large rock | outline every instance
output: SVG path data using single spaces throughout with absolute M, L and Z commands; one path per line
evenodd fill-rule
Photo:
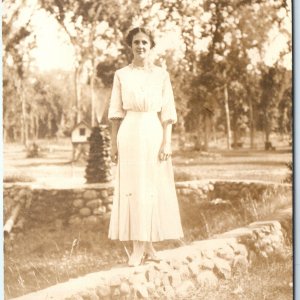
M 129 295 L 130 293 L 130 287 L 128 283 L 124 282 L 123 281 L 120 285 L 120 288 L 119 289 L 121 294 L 124 295 Z
M 103 191 L 102 189 L 100 193 L 101 197 L 102 198 L 107 198 L 109 195 L 108 191 L 105 189 Z
M 78 216 L 71 216 L 68 222 L 70 225 L 81 225 L 82 223 L 82 219 Z
M 94 215 L 102 215 L 106 213 L 107 211 L 106 207 L 105 206 L 101 206 L 99 207 L 94 209 L 93 212 Z
M 97 195 L 98 196 L 96 191 L 94 190 L 88 190 L 84 192 L 83 197 L 85 200 L 90 200 L 97 199 Z
M 199 271 L 199 264 L 196 262 L 192 262 L 188 264 L 188 267 L 192 275 L 196 277 L 198 275 Z
M 102 200 L 100 199 L 94 199 L 96 200 L 91 200 L 86 203 L 86 206 L 91 209 L 94 209 L 100 207 L 102 204 Z
M 214 269 L 215 271 L 218 276 L 225 279 L 229 279 L 231 276 L 231 268 L 229 262 L 223 259 L 216 257 L 213 260 L 215 265 Z
M 136 292 L 137 297 L 141 298 L 142 299 L 147 299 L 149 296 L 148 290 L 146 285 L 142 284 L 138 284 L 134 285 L 134 288 Z
M 218 284 L 218 280 L 217 276 L 213 273 L 213 271 L 208 270 L 204 270 L 200 272 L 197 277 L 197 281 L 201 288 L 202 287 L 210 287 L 215 286 Z
M 83 216 L 90 216 L 91 214 L 91 209 L 90 209 L 86 207 L 82 208 L 79 210 L 80 215 Z
M 84 205 L 84 201 L 81 199 L 77 199 L 73 201 L 73 206 L 77 208 L 82 208 Z
M 234 254 L 234 250 L 228 245 L 224 245 L 224 246 L 216 250 L 216 252 L 217 256 L 218 256 L 223 259 L 228 260 L 231 262 L 233 259 L 235 255 Z
M 181 278 L 180 273 L 179 271 L 173 271 L 170 275 L 171 286 L 175 288 L 177 288 L 182 282 Z
M 244 274 L 248 271 L 249 263 L 246 257 L 242 255 L 238 255 L 234 258 L 232 266 L 232 270 L 233 274 L 237 274 L 236 273 L 240 274 Z
M 121 275 L 117 274 L 116 274 L 114 275 L 110 278 L 109 285 L 111 286 L 109 287 L 113 287 L 121 285 L 121 281 L 122 279 Z
M 100 221 L 99 217 L 91 215 L 92 216 L 89 216 L 85 218 L 84 219 L 83 221 L 85 222 L 83 223 L 90 227 L 94 227 L 96 225 L 100 224 Z
M 183 282 L 182 283 L 178 288 L 177 287 L 175 292 L 177 297 L 179 298 L 188 299 L 188 298 L 191 292 L 192 293 L 195 288 L 195 287 L 192 281 L 191 280 L 187 280 Z
M 146 282 L 145 285 L 147 289 L 150 296 L 155 293 L 156 288 L 155 284 L 152 282 Z
M 96 291 L 97 295 L 101 298 L 99 299 L 105 298 L 105 299 L 109 297 L 110 297 L 111 293 L 111 288 L 107 285 L 103 285 L 105 284 L 101 285 L 96 288 Z
M 139 284 L 143 284 L 148 281 L 147 280 L 144 273 L 142 272 L 143 273 L 131 274 L 129 277 L 129 283 L 134 284 L 132 285 Z
M 204 258 L 206 259 L 202 259 L 200 264 L 200 268 L 202 269 L 206 269 L 211 270 L 214 268 L 214 264 L 215 265 L 213 260 L 211 259 Z
M 97 291 L 92 291 L 93 290 L 89 291 L 84 291 L 80 293 L 80 296 L 83 298 L 81 299 L 87 300 L 85 299 L 92 300 L 98 300 L 99 298 L 96 292 Z
M 163 293 L 166 298 L 164 298 L 169 300 L 174 299 L 176 298 L 175 292 L 172 286 L 168 285 L 166 286 L 164 286 L 164 293 Z
M 163 286 L 167 286 L 171 285 L 171 275 L 169 274 L 163 274 L 161 278 Z

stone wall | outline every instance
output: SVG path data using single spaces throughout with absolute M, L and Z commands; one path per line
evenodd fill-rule
M 279 221 L 256 222 L 221 234 L 215 235 L 210 239 L 194 242 L 188 245 L 174 249 L 157 252 L 163 261 L 157 263 L 149 261 L 136 268 L 123 267 L 94 273 L 32 293 L 14 299 L 17 300 L 37 300 L 50 299 L 61 300 L 136 299 L 190 299 L 197 289 L 211 288 L 220 284 L 220 280 L 225 280 L 241 272 L 246 273 L 254 257 L 264 259 L 284 255 L 285 251 L 286 226 L 292 228 L 291 209 L 283 211 Z M 15 227 L 20 228 L 25 222 L 24 230 L 29 226 L 41 226 L 41 224 L 53 224 L 57 227 L 64 225 L 73 226 L 84 224 L 94 224 L 109 214 L 111 208 L 113 189 L 112 184 L 100 185 L 87 185 L 68 188 L 52 188 L 27 184 L 4 184 L 4 209 L 5 221 L 10 215 L 12 210 L 17 204 L 21 204 L 22 208 Z M 230 201 L 235 204 L 241 199 L 253 198 L 257 201 L 263 201 L 263 194 L 274 191 L 291 191 L 291 185 L 280 185 L 260 182 L 208 181 L 193 181 L 189 182 L 175 183 L 180 201 L 190 201 L 194 203 Z
M 227 232 L 217 236 L 213 239 L 194 242 L 190 245 L 174 249 L 157 252 L 162 259 L 160 263 L 148 262 L 136 268 L 116 268 L 106 271 L 94 273 L 56 285 L 40 291 L 15 298 L 15 300 L 41 300 L 45 299 L 66 300 L 130 299 L 190 299 L 197 289 L 212 288 L 220 284 L 220 280 L 226 280 L 232 276 L 247 272 L 253 257 L 262 258 L 284 255 L 285 243 L 280 223 L 276 221 L 256 222 L 244 227 Z
M 233 181 L 229 180 L 223 181 L 216 181 L 212 180 L 208 181 L 200 180 L 196 180 L 192 181 L 180 182 L 176 183 L 176 188 L 179 195 L 190 196 L 191 201 L 200 202 L 204 200 L 215 200 L 217 199 L 225 201 L 228 200 L 232 202 L 238 200 L 242 198 L 246 200 L 247 198 L 251 198 L 257 201 L 262 200 L 262 196 L 266 193 L 277 192 L 284 192 L 291 191 L 291 184 L 282 184 L 270 182 L 254 181 L 236 181 L 238 180 Z
M 113 195 L 113 188 L 112 184 L 88 184 L 79 186 L 59 188 L 36 185 L 31 183 L 21 184 L 12 184 L 4 183 L 4 221 L 6 222 L 10 215 L 13 209 L 18 203 L 22 206 L 14 228 L 24 229 L 24 228 L 51 224 L 57 227 L 64 226 L 89 225 L 94 228 L 101 218 L 108 216 L 111 210 Z M 179 201 L 186 201 L 200 204 L 209 201 L 215 203 L 226 203 L 238 205 L 240 200 L 246 201 L 251 198 L 258 202 L 262 200 L 262 195 L 267 192 L 272 190 L 281 191 L 291 191 L 291 185 L 286 184 L 282 185 L 270 183 L 255 182 L 217 181 L 191 181 L 187 182 L 176 183 L 176 187 L 179 197 Z
M 75 188 L 60 189 L 26 184 L 20 185 L 4 184 L 4 221 L 8 219 L 13 208 L 19 203 L 22 205 L 22 209 L 17 220 L 16 226 L 40 226 L 46 224 L 53 224 L 57 227 L 65 225 L 91 225 L 91 227 L 99 222 L 99 219 L 110 213 L 111 209 L 113 193 L 113 188 L 111 184 L 91 184 Z

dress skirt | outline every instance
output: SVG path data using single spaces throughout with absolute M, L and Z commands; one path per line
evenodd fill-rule
M 163 129 L 159 118 L 157 112 L 139 112 L 127 111 L 126 115 L 120 126 L 117 137 L 118 151 L 118 161 L 116 173 L 115 191 L 111 216 L 109 230 L 109 238 L 124 241 L 134 240 L 145 241 L 159 241 L 167 239 L 180 239 L 183 235 L 174 181 L 172 163 L 170 158 L 166 161 L 159 161 L 159 151 L 162 143 L 163 135 Z

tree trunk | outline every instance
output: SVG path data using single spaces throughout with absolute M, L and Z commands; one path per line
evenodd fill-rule
M 205 125 L 204 132 L 204 151 L 208 151 L 209 137 L 209 118 L 210 120 L 208 113 L 205 113 L 204 118 L 204 127 Z
M 229 109 L 228 98 L 228 91 L 227 82 L 224 87 L 224 98 L 225 112 L 226 120 L 227 138 L 227 149 L 230 150 L 231 150 L 231 134 L 230 117 Z
M 179 149 L 183 149 L 185 148 L 186 140 L 185 140 L 186 138 L 184 122 L 184 119 L 182 115 L 180 113 L 178 116 L 178 127 L 179 138 L 178 143 Z
M 91 84 L 91 126 L 94 127 L 95 125 L 95 103 L 96 99 L 95 90 L 95 71 L 96 73 L 95 66 L 95 61 L 93 58 L 92 63 L 92 67 Z
M 22 112 L 21 119 L 21 138 L 23 145 L 24 145 L 26 149 L 28 145 L 28 125 L 27 121 L 26 104 L 26 97 L 25 99 L 23 88 L 21 79 L 19 79 L 18 86 L 18 92 L 21 102 L 21 108 Z
M 75 96 L 75 98 L 76 113 L 75 120 L 75 124 L 78 124 L 81 120 L 82 119 L 81 112 L 81 87 L 79 82 L 80 70 L 81 69 L 79 65 L 78 67 L 75 68 L 74 77 Z
M 39 139 L 38 138 L 39 130 L 39 120 L 38 116 L 35 116 L 34 120 L 35 118 L 35 140 Z
M 3 142 L 6 143 L 7 142 L 7 138 L 8 134 L 7 135 L 7 130 L 3 125 Z
M 235 116 L 234 119 L 232 123 L 234 124 L 232 124 L 233 126 L 233 137 L 232 148 L 235 148 L 233 149 L 237 148 L 238 140 L 239 135 L 238 132 L 236 124 L 237 122 Z
M 255 134 L 255 127 L 254 118 L 253 107 L 252 98 L 250 97 L 248 97 L 249 101 L 249 118 L 250 136 L 250 148 L 253 149 L 255 148 L 255 142 L 254 144 Z
M 197 134 L 198 135 L 194 136 L 195 145 L 194 147 L 196 151 L 200 151 L 203 150 L 202 143 L 203 125 L 202 120 L 203 122 L 203 118 L 200 113 L 197 120 Z

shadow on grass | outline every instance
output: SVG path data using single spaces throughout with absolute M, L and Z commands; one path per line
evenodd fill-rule
M 24 166 L 28 167 L 32 167 L 47 166 L 60 166 L 71 165 L 75 163 L 71 161 L 55 162 L 48 161 L 50 159 L 47 159 L 47 161 L 40 162 L 34 162 L 24 165 L 23 164 L 15 165 L 15 167 L 24 167 Z
M 191 161 L 193 162 L 188 161 L 187 163 L 181 162 L 174 162 L 174 165 L 179 166 L 187 166 L 187 165 L 191 166 L 195 166 L 200 164 L 201 166 L 208 165 L 218 165 L 227 166 L 236 165 L 240 165 L 247 166 L 245 165 L 252 166 L 256 165 L 265 166 L 286 166 L 286 162 L 284 161 L 246 161 L 240 160 L 228 162 L 221 159 L 216 159 L 215 161 L 207 159 L 208 158 L 201 158 L 196 161 Z

